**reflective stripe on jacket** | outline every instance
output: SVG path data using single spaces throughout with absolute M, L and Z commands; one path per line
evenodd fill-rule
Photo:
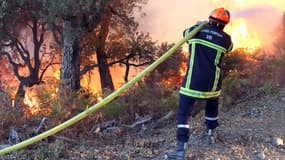
M 189 45 L 189 54 L 190 52 L 188 63 L 187 71 L 180 89 L 180 94 L 197 98 L 205 99 L 209 98 L 218 97 L 221 92 L 221 61 L 225 53 L 226 53 L 232 49 L 231 37 L 223 31 L 212 25 L 208 25 L 208 26 L 202 29 L 201 31 L 188 41 Z M 183 36 L 189 34 L 194 27 L 184 30 Z

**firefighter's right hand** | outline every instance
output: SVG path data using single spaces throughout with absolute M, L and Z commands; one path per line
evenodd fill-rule
M 204 20 L 206 21 L 197 21 L 196 24 L 197 26 L 203 24 L 204 23 L 208 23 L 208 21 Z

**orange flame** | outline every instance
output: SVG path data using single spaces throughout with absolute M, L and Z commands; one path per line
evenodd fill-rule
M 230 24 L 226 25 L 225 31 L 231 35 L 234 46 L 233 50 L 234 49 L 240 49 L 238 48 L 246 49 L 249 53 L 253 53 L 253 52 L 261 47 L 261 39 L 256 31 L 250 31 L 249 33 L 248 23 L 246 19 L 244 18 L 232 18 Z M 235 0 L 231 1 L 225 0 L 212 0 L 212 3 L 217 7 L 219 7 L 232 8 L 232 7 L 241 9 L 246 7 L 247 3 L 247 1 L 243 0 Z
M 56 78 L 56 80 L 60 80 L 60 70 L 58 68 L 53 74 L 54 78 Z
M 234 49 L 242 48 L 247 50 L 247 51 L 251 53 L 257 49 L 259 49 L 261 46 L 261 42 L 257 32 L 248 33 L 248 29 L 246 20 L 243 18 L 237 18 L 239 19 L 234 19 L 225 29 L 225 31 L 229 33 L 231 35 L 233 43 L 234 43 Z
M 37 94 L 32 90 L 26 90 L 26 92 L 24 100 L 24 104 L 27 105 L 28 109 L 28 111 L 29 111 L 31 115 L 35 115 L 39 113 L 41 110 L 40 106 L 39 105 L 39 101 L 37 97 Z

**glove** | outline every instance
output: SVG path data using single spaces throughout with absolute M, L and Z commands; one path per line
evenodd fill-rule
M 206 21 L 197 21 L 196 24 L 197 26 L 203 24 L 204 23 L 208 23 L 208 21 L 204 20 Z

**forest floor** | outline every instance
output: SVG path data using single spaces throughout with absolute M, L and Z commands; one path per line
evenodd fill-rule
M 281 160 L 285 160 L 285 146 L 282 141 L 285 140 L 285 88 L 277 93 L 268 95 L 262 94 L 246 99 L 228 107 L 221 108 L 220 113 L 220 125 L 217 129 L 218 135 L 218 139 L 216 143 L 208 146 L 205 142 L 204 134 L 205 130 L 204 125 L 203 112 L 200 112 L 189 120 L 191 134 L 188 144 L 188 148 L 186 156 L 188 160 Z M 174 114 L 170 119 L 164 121 L 157 126 L 155 121 L 140 125 L 131 129 L 117 132 L 119 134 L 111 135 L 97 134 L 92 137 L 78 137 L 77 142 L 77 146 L 69 142 L 58 140 L 52 143 L 43 143 L 25 150 L 26 156 L 16 156 L 18 159 L 66 159 L 83 160 L 87 159 L 102 160 L 164 160 L 163 155 L 175 148 L 176 143 L 175 138 L 176 127 L 175 120 L 176 118 Z M 0 159 L 14 159 L 14 156 L 1 156 Z M 49 151 L 45 150 L 49 147 Z
M 247 160 L 259 160 L 263 159 L 272 160 L 285 160 L 285 147 L 282 141 L 285 140 L 285 89 L 275 94 L 269 95 L 263 95 L 252 97 L 232 106 L 228 108 L 222 108 L 220 112 L 220 125 L 217 130 L 219 136 L 217 142 L 210 146 L 205 143 L 204 132 L 205 132 L 203 116 L 203 112 L 198 113 L 197 115 L 189 120 L 191 135 L 188 144 L 187 159 L 192 160 Z M 176 127 L 175 116 L 171 120 L 158 127 L 150 129 L 146 126 L 134 133 L 129 134 L 125 137 L 120 137 L 113 139 L 112 143 L 98 147 L 94 146 L 90 148 L 88 152 L 94 152 L 97 159 L 119 159 L 150 160 L 158 160 L 163 159 L 163 155 L 174 148 L 176 144 L 175 137 Z

